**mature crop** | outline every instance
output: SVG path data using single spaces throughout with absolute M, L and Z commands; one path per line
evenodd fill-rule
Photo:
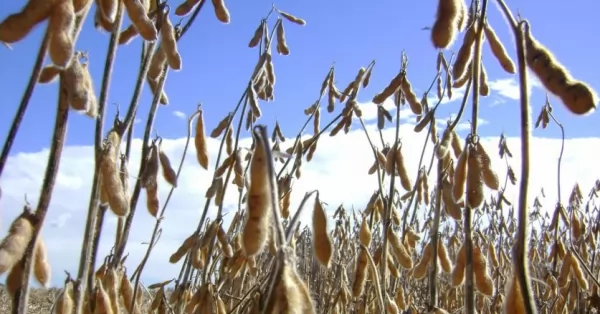
M 307 25 L 305 20 L 273 7 L 256 28 L 249 29 L 249 47 L 259 50 L 258 59 L 239 103 L 207 134 L 203 105 L 190 115 L 184 155 L 176 165 L 162 146 L 162 137 L 151 138 L 155 116 L 160 106 L 170 103 L 164 88 L 168 71 L 183 71 L 184 54 L 177 47 L 207 0 L 185 0 L 175 8 L 160 0 L 29 0 L 22 10 L 0 21 L 0 40 L 7 45 L 22 40 L 41 22 L 49 20 L 29 85 L 58 82 L 59 96 L 55 129 L 38 207 L 26 204 L 21 214 L 14 219 L 0 244 L 0 274 L 7 273 L 6 286 L 13 313 L 28 313 L 31 275 L 42 285 L 48 285 L 51 271 L 44 240 L 40 237 L 61 158 L 69 110 L 81 112 L 96 122 L 94 175 L 79 270 L 73 278 L 68 272 L 62 290 L 53 299 L 52 313 L 219 313 L 398 313 L 409 310 L 413 313 L 588 313 L 600 310 L 596 257 L 600 210 L 590 208 L 600 191 L 600 179 L 585 198 L 577 184 L 568 200 L 559 200 L 551 218 L 542 216 L 538 199 L 528 208 L 530 109 L 527 87 L 528 69 L 575 115 L 589 114 L 599 101 L 591 86 L 574 78 L 535 36 L 527 20 L 516 21 L 502 0 L 497 1 L 515 37 L 515 47 L 505 47 L 486 18 L 487 1 L 439 0 L 430 36 L 437 53 L 435 78 L 421 99 L 408 77 L 421 69 L 408 68 L 408 56 L 403 54 L 400 70 L 372 98 L 377 110 L 378 133 L 391 124 L 397 131 L 393 142 L 380 141 L 365 126 L 357 98 L 375 74 L 375 60 L 360 68 L 343 89 L 338 87 L 334 65 L 319 83 L 319 97 L 303 112 L 306 123 L 292 141 L 287 141 L 278 122 L 271 126 L 258 123 L 262 115 L 261 103 L 273 101 L 276 79 L 272 51 L 292 59 L 293 39 L 288 38 L 285 28 Z M 370 144 L 360 148 L 372 153 L 372 164 L 346 170 L 367 172 L 379 182 L 366 207 L 354 211 L 339 204 L 333 215 L 333 226 L 319 191 L 307 192 L 298 208 L 291 208 L 290 194 L 296 193 L 292 183 L 301 179 L 303 167 L 317 154 L 321 137 L 342 137 L 359 121 Z M 179 277 L 144 287 L 140 281 L 146 263 L 162 231 L 161 224 L 171 196 L 159 200 L 159 188 L 171 191 L 185 183 L 178 179 L 192 137 L 199 169 L 215 168 L 210 187 L 202 194 L 207 199 L 198 225 L 166 259 L 181 266 Z M 511 169 L 512 155 L 503 134 L 498 145 L 501 164 L 492 164 L 489 153 L 495 152 L 480 142 L 477 128 L 479 99 L 490 94 L 481 52 L 486 39 L 496 61 L 487 63 L 519 76 L 521 93 L 520 105 L 523 148 L 520 179 Z M 110 125 L 103 124 L 116 49 L 135 41 L 144 42 L 141 67 L 129 108 Z M 96 95 L 88 68 L 89 55 L 74 48 L 91 7 L 95 7 L 94 26 L 110 36 L 102 87 Z M 426 130 L 425 143 L 435 146 L 429 157 L 423 147 L 419 166 L 412 169 L 404 157 L 419 151 L 402 144 L 399 115 L 393 116 L 382 104 L 390 98 L 398 110 L 406 104 L 417 117 L 416 134 Z M 145 256 L 134 271 L 124 267 L 133 216 L 149 214 L 156 219 Z M 146 82 L 153 94 L 144 134 L 139 172 L 130 175 L 128 164 L 133 120 L 139 115 L 139 93 Z M 457 115 L 438 136 L 436 111 L 443 99 L 466 84 L 465 94 Z M 99 237 L 108 230 L 102 224 L 105 214 L 119 217 L 114 248 L 101 265 L 95 265 Z M 238 193 L 240 206 L 229 225 L 224 225 L 223 200 L 227 193 Z M 0 177 L 23 115 L 16 116 L 0 159 Z M 472 110 L 470 133 L 462 139 L 455 131 L 470 99 Z M 211 0 L 215 16 L 222 24 L 230 24 L 231 16 L 224 0 Z M 534 126 L 554 124 L 562 128 L 547 101 Z M 519 203 L 514 205 L 503 195 L 508 184 L 520 185 Z M 217 159 L 209 158 L 207 137 L 222 140 Z M 242 132 L 252 134 L 252 147 L 241 147 L 239 139 Z M 302 227 L 299 216 L 312 207 L 311 223 Z M 173 23 L 169 15 L 171 7 L 176 16 L 189 16 L 183 25 Z M 447 51 L 459 36 L 463 38 L 455 56 Z M 427 97 L 435 85 L 438 103 L 429 106 Z M 142 189 L 146 196 L 146 210 L 137 210 Z M 20 110 L 27 110 L 31 92 L 25 94 Z M 305 128 L 312 124 L 312 136 L 302 139 Z M 210 207 L 218 208 L 216 217 L 207 216 Z M 123 27 L 123 15 L 130 17 L 131 25 Z M 540 224 L 542 229 L 531 229 L 531 220 Z M 44 55 L 49 54 L 51 63 L 43 66 Z M 516 52 L 517 65 L 511 60 L 510 51 Z M 334 115 L 325 125 L 326 114 Z

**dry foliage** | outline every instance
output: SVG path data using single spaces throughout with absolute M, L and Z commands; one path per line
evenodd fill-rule
M 198 225 L 168 259 L 181 265 L 180 277 L 144 287 L 139 281 L 146 262 L 160 236 L 160 225 L 170 198 L 158 199 L 159 176 L 163 176 L 170 190 L 176 189 L 184 158 L 174 169 L 171 157 L 161 149 L 161 138 L 149 138 L 158 105 L 170 102 L 163 88 L 167 72 L 181 70 L 183 63 L 177 45 L 207 1 L 186 0 L 174 9 L 175 16 L 190 16 L 184 25 L 173 25 L 165 2 L 150 0 L 30 0 L 22 9 L 0 22 L 0 41 L 6 44 L 18 42 L 42 21 L 49 21 L 39 56 L 49 55 L 51 64 L 36 63 L 31 84 L 49 84 L 57 79 L 60 87 L 55 132 L 40 200 L 34 209 L 27 203 L 0 243 L 0 274 L 8 273 L 5 289 L 0 296 L 3 312 L 24 313 L 222 313 L 417 313 L 589 313 L 600 308 L 596 258 L 600 211 L 590 206 L 600 190 L 600 180 L 585 198 L 577 184 L 568 200 L 559 200 L 551 216 L 541 214 L 538 197 L 528 209 L 530 113 L 527 90 L 527 67 L 575 115 L 589 114 L 598 102 L 595 92 L 585 83 L 575 79 L 541 42 L 535 39 L 527 20 L 516 21 L 502 0 L 497 1 L 515 36 L 516 47 L 505 47 L 486 20 L 487 1 L 439 0 L 430 38 L 438 53 L 436 74 L 430 89 L 420 99 L 409 81 L 408 57 L 404 54 L 400 71 L 372 98 L 378 114 L 378 132 L 392 124 L 396 129 L 396 142 L 378 145 L 364 128 L 374 158 L 368 173 L 378 177 L 379 186 L 365 208 L 357 210 L 337 206 L 331 226 L 318 191 L 307 193 L 298 209 L 289 207 L 294 180 L 300 180 L 303 166 L 318 152 L 319 139 L 326 133 L 332 137 L 348 133 L 356 120 L 365 128 L 356 95 L 369 84 L 376 62 L 360 68 L 345 88 L 338 88 L 333 65 L 322 82 L 318 100 L 304 111 L 307 127 L 312 120 L 313 136 L 301 141 L 300 131 L 291 145 L 284 150 L 285 137 L 278 122 L 271 129 L 256 123 L 262 114 L 260 104 L 274 99 L 275 75 L 271 46 L 281 55 L 290 56 L 294 42 L 287 39 L 285 27 L 305 26 L 305 20 L 273 7 L 251 35 L 248 46 L 260 50 L 258 62 L 237 106 L 207 134 L 201 106 L 189 117 L 187 151 L 192 135 L 200 168 L 216 167 L 212 184 L 205 193 L 206 204 Z M 44 243 L 40 236 L 64 143 L 67 111 L 80 111 L 96 121 L 96 166 L 81 258 L 83 262 L 75 278 L 68 274 L 62 290 L 29 290 L 29 274 L 43 285 L 48 285 L 50 271 Z M 145 41 L 143 61 L 131 104 L 124 117 L 117 116 L 106 134 L 102 122 L 111 72 L 106 73 L 97 98 L 88 69 L 88 56 L 73 49 L 90 8 L 95 6 L 95 28 L 111 34 L 106 69 L 112 69 L 116 49 L 135 40 Z M 491 148 L 480 144 L 477 129 L 479 98 L 489 95 L 486 72 L 480 55 L 486 40 L 496 60 L 484 63 L 518 75 L 521 83 L 522 171 L 519 179 L 511 167 L 512 155 L 503 135 L 500 139 L 498 153 L 507 166 L 490 163 Z M 406 104 L 417 117 L 416 133 L 427 129 L 426 141 L 436 146 L 433 155 L 423 159 L 418 169 L 407 169 L 403 158 L 409 152 L 399 139 L 399 120 L 381 105 L 390 96 L 398 109 Z M 157 221 L 145 256 L 134 271 L 125 269 L 126 247 L 133 216 L 147 214 L 136 210 L 142 189 L 147 195 L 146 209 Z M 143 141 L 141 169 L 135 177 L 128 173 L 130 139 L 128 135 L 139 104 L 139 94 L 145 81 L 154 94 Z M 98 236 L 111 230 L 98 230 L 104 214 L 119 216 L 115 249 L 100 266 L 94 264 Z M 449 122 L 439 138 L 436 126 L 436 110 L 442 99 L 466 84 L 466 92 L 456 119 Z M 223 199 L 226 192 L 238 193 L 241 206 L 228 227 L 223 225 Z M 471 133 L 463 139 L 454 131 L 470 98 L 473 109 Z M 547 101 L 534 126 L 546 127 L 553 122 L 562 129 Z M 229 24 L 231 16 L 224 0 L 211 0 L 215 15 L 221 23 Z M 208 160 L 207 137 L 220 138 L 223 144 L 216 160 Z M 519 204 L 512 205 L 503 194 L 508 184 L 520 185 Z M 239 146 L 240 127 L 252 133 L 253 147 L 245 149 Z M 313 209 L 312 223 L 302 229 L 299 222 L 300 212 Z M 322 99 L 327 97 L 327 113 L 339 112 L 324 126 Z M 460 36 L 463 42 L 448 60 L 446 49 Z M 439 102 L 431 107 L 426 100 L 435 85 Z M 210 205 L 219 208 L 215 220 L 205 217 Z M 0 161 L 0 175 L 11 147 L 7 145 Z M 516 66 L 506 51 L 514 48 L 518 58 Z M 133 24 L 124 27 L 121 20 L 126 13 Z M 21 118 L 17 116 L 13 124 L 13 137 Z M 30 95 L 25 95 L 21 107 L 26 108 Z

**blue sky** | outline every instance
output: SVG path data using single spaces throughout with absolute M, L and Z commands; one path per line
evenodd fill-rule
M 436 1 L 411 2 L 384 0 L 375 5 L 367 1 L 276 1 L 277 7 L 307 20 L 307 25 L 302 27 L 287 23 L 286 28 L 291 55 L 274 57 L 276 76 L 275 101 L 263 105 L 263 123 L 271 124 L 276 118 L 281 122 L 286 133 L 298 130 L 302 122 L 301 111 L 315 100 L 321 82 L 332 62 L 336 61 L 336 78 L 341 89 L 352 79 L 360 66 L 366 66 L 372 59 L 377 61 L 370 86 L 361 92 L 360 101 L 369 101 L 395 74 L 398 68 L 400 52 L 404 49 L 410 58 L 409 77 L 416 89 L 426 88 L 434 77 L 436 52 L 429 40 L 429 32 L 421 29 L 432 24 Z M 250 5 L 241 1 L 226 1 L 232 17 L 230 25 L 218 23 L 208 2 L 191 31 L 178 43 L 183 60 L 182 72 L 170 72 L 165 88 L 172 104 L 160 108 L 155 128 L 165 137 L 177 137 L 185 134 L 185 124 L 172 114 L 175 109 L 189 115 L 200 101 L 206 106 L 205 118 L 209 126 L 218 122 L 237 102 L 257 59 L 257 50 L 247 48 L 247 44 L 260 20 L 270 9 L 272 1 L 256 0 Z M 600 68 L 600 59 L 596 57 L 597 43 L 589 38 L 599 26 L 595 25 L 593 13 L 598 10 L 600 5 L 592 1 L 583 1 L 579 6 L 569 6 L 559 1 L 548 1 L 542 6 L 533 1 L 509 1 L 509 6 L 531 22 L 533 34 L 549 47 L 574 76 L 598 88 L 600 84 L 594 70 Z M 3 104 L 0 108 L 0 138 L 4 138 L 29 76 L 44 27 L 38 27 L 23 41 L 14 45 L 13 50 L 0 48 L 0 86 L 4 86 Z M 53 122 L 57 89 L 55 84 L 37 86 L 15 146 L 15 151 L 37 151 L 47 146 Z M 114 102 L 128 107 L 138 67 L 140 38 L 119 49 L 108 102 L 110 118 L 115 111 Z M 485 119 L 503 122 L 481 126 L 481 135 L 496 135 L 503 131 L 510 135 L 518 133 L 517 103 L 513 100 L 494 107 L 495 97 L 482 98 L 481 116 Z M 108 37 L 93 28 L 93 19 L 88 19 L 77 45 L 78 49 L 90 51 L 90 66 L 97 92 L 100 88 Z M 597 115 L 581 118 L 572 117 L 559 102 L 554 101 L 555 114 L 566 126 L 569 137 L 593 136 L 599 119 Z M 73 115 L 67 140 L 68 145 L 85 145 L 93 142 L 93 122 L 83 116 Z M 490 1 L 489 20 L 515 61 L 512 36 L 495 5 Z M 484 60 L 490 80 L 510 78 L 496 63 L 488 47 L 484 45 Z M 144 121 L 152 98 L 149 89 L 145 85 L 139 117 Z M 19 9 L 24 1 L 12 1 L 4 4 L 0 10 L 0 18 Z M 535 114 L 544 100 L 544 93 L 539 91 L 532 96 Z M 542 136 L 558 136 L 558 130 L 549 127 Z M 458 102 L 446 107 L 448 113 L 457 111 Z
M 287 138 L 294 136 L 306 119 L 301 111 L 315 102 L 322 81 L 332 63 L 336 61 L 336 76 L 340 90 L 353 79 L 359 67 L 366 66 L 373 60 L 377 62 L 368 88 L 361 90 L 359 98 L 366 116 L 373 114 L 371 100 L 398 71 L 401 51 L 405 50 L 410 60 L 408 76 L 419 97 L 435 76 L 436 51 L 429 40 L 430 32 L 421 29 L 433 23 L 436 1 L 378 1 L 376 5 L 367 1 L 291 1 L 277 0 L 276 7 L 307 20 L 305 27 L 286 23 L 287 40 L 291 51 L 289 56 L 274 55 L 276 77 L 275 101 L 261 104 L 263 115 L 258 122 L 272 126 L 277 118 Z M 246 46 L 261 19 L 271 9 L 272 1 L 257 0 L 250 2 L 230 0 L 226 2 L 231 14 L 231 23 L 225 26 L 216 20 L 211 3 L 207 3 L 193 27 L 177 45 L 184 61 L 180 72 L 169 71 L 165 89 L 171 105 L 159 107 L 155 128 L 165 140 L 163 146 L 175 164 L 180 158 L 187 129 L 185 117 L 194 112 L 199 101 L 204 104 L 208 132 L 235 106 L 245 87 L 257 60 L 258 52 Z M 55 284 L 61 284 L 64 268 L 76 274 L 77 263 L 71 256 L 78 256 L 88 200 L 91 177 L 94 122 L 84 115 L 72 114 L 70 118 L 67 145 L 43 234 L 48 244 Z M 600 90 L 600 81 L 594 71 L 600 68 L 596 41 L 587 39 L 600 28 L 594 22 L 600 3 L 587 0 L 569 6 L 562 2 L 508 1 L 508 5 L 530 21 L 533 33 L 570 71 L 573 76 Z M 0 202 L 0 233 L 4 232 L 21 207 L 24 192 L 34 204 L 41 184 L 56 109 L 57 87 L 55 83 L 37 86 L 4 173 L 0 179 L 4 194 Z M 318 187 L 331 212 L 341 203 L 361 209 L 376 186 L 373 176 L 365 175 L 373 161 L 363 132 L 354 131 L 345 136 L 322 139 L 314 159 L 306 167 L 292 197 L 292 208 L 297 205 L 305 192 Z M 163 223 L 164 232 L 143 278 L 151 283 L 177 273 L 179 265 L 170 265 L 165 257 L 195 228 L 212 173 L 200 169 L 193 155 L 189 155 L 180 182 Z M 479 129 L 488 151 L 495 151 L 499 134 L 505 131 L 515 157 L 510 163 L 519 176 L 519 117 L 517 76 L 505 74 L 484 43 L 483 56 L 492 91 L 491 95 L 481 99 L 480 117 L 484 120 Z M 568 139 L 563 167 L 563 198 L 577 180 L 585 192 L 600 172 L 600 165 L 595 161 L 600 143 L 596 126 L 600 121 L 597 113 L 584 117 L 575 117 L 556 99 L 551 97 L 555 116 L 565 125 Z M 28 79 L 44 29 L 40 25 L 23 41 L 13 45 L 12 52 L 0 45 L 0 83 L 3 103 L 0 107 L 0 140 L 4 140 Z M 553 171 L 560 145 L 558 128 L 551 126 L 545 130 L 535 130 L 532 146 L 534 164 L 530 195 L 530 202 L 543 185 L 549 196 L 545 202 L 550 208 L 556 200 L 556 176 Z M 123 112 L 129 104 L 138 69 L 140 38 L 119 48 L 108 101 L 108 122 L 116 111 L 112 103 L 119 103 Z M 98 94 L 109 36 L 93 29 L 93 15 L 89 16 L 76 47 L 89 52 L 90 66 Z M 154 220 L 141 208 L 134 222 L 129 249 L 131 268 L 140 260 Z M 512 35 L 492 0 L 488 12 L 489 21 L 516 63 Z M 414 116 L 404 120 L 403 141 L 409 149 L 420 152 L 424 134 L 412 134 Z M 151 93 L 145 85 L 135 135 L 139 140 L 151 100 Z M 109 251 L 114 235 L 114 217 L 109 217 L 100 247 L 101 257 Z M 532 87 L 533 118 L 535 119 L 545 98 L 544 88 Z M 458 110 L 460 91 L 455 91 L 455 100 L 441 105 L 440 114 L 443 119 Z M 25 1 L 9 1 L 0 6 L 0 20 L 20 9 Z M 419 157 L 417 153 L 407 153 L 406 162 L 415 175 Z M 135 141 L 131 172 L 137 173 L 140 142 Z M 227 210 L 236 210 L 237 195 L 229 194 L 225 201 Z M 218 143 L 213 139 L 208 145 L 212 163 L 217 155 Z M 321 119 L 324 126 L 335 114 L 324 113 Z M 248 135 L 243 133 L 242 146 L 249 147 Z M 462 34 L 452 48 L 457 51 L 462 40 Z M 494 153 L 493 164 L 504 165 Z M 462 123 L 460 129 L 463 136 L 468 124 Z M 163 184 L 161 199 L 169 191 Z M 391 129 L 385 132 L 386 139 L 391 139 Z M 469 106 L 463 122 L 471 116 Z M 365 146 L 358 152 L 355 143 Z M 375 132 L 372 120 L 368 130 Z

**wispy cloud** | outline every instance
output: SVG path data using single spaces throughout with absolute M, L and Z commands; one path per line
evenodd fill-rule
M 492 93 L 496 93 L 505 98 L 516 100 L 520 99 L 520 86 L 517 77 L 510 77 L 512 78 L 507 78 L 490 81 L 488 83 Z M 541 87 L 541 83 L 539 81 L 534 75 L 530 75 L 528 82 L 528 89 L 530 93 L 533 87 Z M 495 106 L 501 103 L 499 102 L 495 102 Z
M 335 137 L 323 136 L 319 141 L 318 148 L 311 162 L 303 162 L 301 178 L 293 184 L 291 210 L 295 211 L 306 192 L 318 189 L 322 200 L 328 204 L 327 209 L 330 216 L 341 203 L 347 208 L 363 209 L 371 194 L 378 186 L 376 177 L 367 173 L 374 161 L 364 131 L 356 128 L 345 135 L 342 131 Z M 54 285 L 62 284 L 65 269 L 76 274 L 86 217 L 93 165 L 93 146 L 67 146 L 64 150 L 59 175 L 42 234 L 47 244 Z M 169 264 L 168 257 L 185 238 L 196 229 L 205 201 L 204 193 L 210 184 L 213 172 L 201 169 L 191 149 L 186 156 L 183 170 L 162 222 L 162 235 L 147 263 L 142 279 L 146 284 L 177 276 L 181 264 Z M 38 198 L 41 181 L 39 174 L 44 172 L 48 149 L 41 152 L 11 155 L 0 183 L 3 193 L 0 203 L 1 212 L 0 229 L 3 234 L 22 208 L 25 193 L 32 204 Z M 567 198 L 573 185 L 578 182 L 584 191 L 594 183 L 600 170 L 596 157 L 600 152 L 600 138 L 574 139 L 566 140 L 562 169 L 562 198 Z M 535 197 L 544 186 L 547 198 L 540 200 L 547 210 L 552 209 L 558 197 L 556 190 L 557 178 L 555 169 L 560 146 L 560 139 L 534 138 L 531 143 L 531 172 L 528 204 L 532 204 Z M 142 193 L 130 233 L 127 267 L 134 270 L 148 247 L 143 243 L 149 241 L 156 220 L 145 209 L 145 195 Z M 406 167 L 411 170 L 409 174 L 414 183 L 422 146 L 426 141 L 426 132 L 414 133 L 413 119 L 402 125 L 401 130 Z M 113 245 L 117 220 L 115 215 L 108 211 L 99 248 L 99 260 L 108 253 Z M 505 161 L 499 159 L 497 152 L 498 136 L 480 138 L 490 157 L 492 164 L 502 181 L 506 173 Z M 163 149 L 176 167 L 184 149 L 185 138 L 163 140 Z M 520 180 L 520 138 L 507 138 L 508 144 L 514 156 L 508 162 Z M 130 168 L 130 180 L 134 180 L 139 167 L 141 140 L 135 139 L 133 145 Z M 238 209 L 238 195 L 236 189 L 228 189 L 224 202 L 224 213 L 232 213 Z M 208 139 L 210 169 L 213 169 L 219 143 L 214 139 Z M 515 205 L 518 195 L 518 186 L 509 185 L 505 194 Z M 169 191 L 169 185 L 160 178 L 159 199 L 164 202 Z M 393 140 L 395 129 L 389 128 L 383 131 L 384 141 Z M 250 147 L 252 139 L 245 137 L 239 142 L 242 147 Z M 302 222 L 310 222 L 311 213 L 309 209 L 302 214 Z M 214 219 L 217 209 L 211 203 L 207 216 Z M 376 133 L 376 126 L 372 123 L 366 126 L 370 134 Z M 431 156 L 433 146 L 429 143 L 425 152 L 426 156 Z M 435 172 L 429 176 L 431 187 L 435 186 Z M 225 225 L 228 225 L 233 214 L 225 215 Z M 468 124 L 460 123 L 458 129 L 468 129 Z M 287 149 L 292 143 L 289 139 L 281 149 Z
M 175 110 L 172 112 L 174 116 L 180 119 L 185 120 L 187 116 L 186 115 L 184 112 L 177 110 Z

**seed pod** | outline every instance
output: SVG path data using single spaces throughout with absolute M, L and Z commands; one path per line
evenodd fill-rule
M 12 268 L 21 260 L 32 238 L 34 227 L 32 221 L 32 214 L 30 211 L 29 207 L 26 206 L 24 211 L 12 222 L 9 228 L 7 236 L 0 243 L 0 275 Z
M 69 67 L 64 72 L 64 82 L 67 93 L 67 96 L 70 104 L 73 109 L 86 112 L 91 117 L 97 117 L 97 99 L 95 95 L 92 79 L 89 70 L 87 62 L 81 63 L 76 53 Z
M 61 71 L 62 70 L 58 68 L 54 65 L 49 65 L 45 67 L 42 70 L 38 79 L 38 83 L 43 84 L 51 83 L 52 82 L 57 78 Z
M 212 0 L 212 3 L 215 11 L 215 15 L 219 21 L 225 24 L 229 24 L 230 22 L 230 14 L 228 10 L 225 5 L 224 0 Z
M 473 269 L 475 282 L 475 286 L 479 292 L 487 296 L 492 296 L 495 290 L 494 283 L 487 270 L 487 261 L 485 257 L 478 246 L 473 246 Z
M 70 280 L 64 283 L 64 287 L 57 299 L 56 298 L 56 303 L 54 307 L 54 314 L 68 314 L 72 313 L 74 304 L 73 301 L 73 284 Z
M 5 288 L 8 293 L 11 297 L 15 296 L 15 293 L 22 288 L 22 281 L 21 279 L 23 275 L 23 263 L 18 262 L 11 268 L 6 278 L 6 284 Z
M 37 0 L 28 0 L 27 3 L 20 12 L 8 15 L 0 24 L 0 41 L 9 44 L 15 43 L 21 40 L 27 36 L 35 26 L 44 21 L 50 16 L 52 10 L 55 5 L 55 1 Z
M 197 157 L 198 161 L 202 168 L 206 170 L 208 169 L 208 153 L 206 141 L 205 129 L 204 125 L 203 112 L 202 110 L 198 110 L 198 117 L 196 123 L 195 145 Z
M 283 24 L 284 23 L 279 23 L 276 30 L 277 40 L 277 52 L 280 54 L 285 55 L 289 55 L 290 52 L 286 42 L 286 38 L 285 31 Z
M 427 273 L 428 266 L 431 259 L 432 259 L 433 253 L 433 246 L 431 242 L 427 244 L 423 250 L 422 256 L 418 264 L 417 264 L 413 270 L 413 277 L 416 279 L 420 279 L 424 277 Z
M 451 274 L 452 286 L 456 287 L 462 285 L 464 281 L 466 266 L 466 249 L 463 244 L 458 251 L 456 256 L 456 260 Z
M 575 278 L 576 279 L 580 289 L 584 290 L 588 290 L 589 286 L 588 282 L 579 262 L 579 261 L 572 253 L 571 255 L 571 269 Z
M 356 298 L 362 295 L 364 288 L 366 280 L 367 274 L 366 269 L 367 271 L 368 255 L 367 257 L 368 252 L 360 248 L 357 259 L 356 264 L 355 276 L 352 288 L 352 295 Z
M 565 256 L 562 261 L 562 265 L 560 269 L 559 275 L 557 279 L 558 287 L 562 288 L 566 286 L 570 277 L 570 273 L 572 261 L 572 254 L 570 250 Z
M 468 170 L 469 149 L 464 149 L 458 158 L 454 172 L 453 183 L 452 195 L 455 202 L 460 201 L 464 197 L 465 191 L 465 184 L 467 180 Z
M 468 28 L 465 33 L 462 45 L 457 53 L 453 68 L 452 69 L 452 76 L 455 81 L 464 76 L 471 62 L 472 58 L 474 44 L 476 37 L 476 30 L 478 26 L 478 22 L 473 22 Z
M 197 237 L 194 233 L 187 238 L 186 239 L 177 250 L 177 251 L 172 254 L 169 260 L 170 263 L 176 263 L 194 246 L 196 241 L 197 241 Z
M 359 235 L 360 242 L 364 245 L 368 247 L 370 246 L 372 235 L 369 225 L 368 218 L 367 220 L 365 216 L 362 221 Z
M 174 28 L 168 16 L 169 15 L 165 15 L 161 29 L 161 37 L 162 39 L 161 46 L 166 56 L 166 60 L 168 65 L 172 69 L 176 71 L 181 70 L 182 66 L 182 61 L 181 56 L 177 48 L 176 33 Z
M 510 74 L 515 74 L 516 72 L 514 63 L 509 56 L 505 48 L 501 42 L 498 38 L 495 32 L 489 23 L 485 23 L 484 28 L 485 36 L 488 40 L 489 45 L 493 54 L 500 64 L 505 71 Z
M 448 48 L 454 40 L 458 31 L 460 13 L 462 8 L 461 5 L 462 0 L 439 0 L 436 15 L 436 20 L 431 29 L 431 39 L 435 48 Z
M 413 187 L 406 168 L 404 162 L 403 154 L 402 154 L 400 145 L 397 145 L 395 159 L 396 157 L 396 168 L 398 172 L 400 179 L 402 187 L 407 191 L 411 191 Z
M 327 231 L 327 219 L 322 205 L 317 194 L 315 202 L 313 213 L 313 244 L 315 256 L 321 265 L 327 268 L 329 268 L 333 253 L 333 244 Z
M 475 148 L 469 147 L 464 151 L 470 150 L 467 160 L 467 176 L 466 180 L 467 190 L 467 198 L 466 203 L 469 208 L 473 209 L 479 207 L 483 203 L 484 197 L 483 184 L 482 171 L 482 167 L 480 158 L 478 153 Z
M 54 65 L 59 68 L 64 69 L 68 67 L 72 59 L 74 52 L 74 45 L 72 36 L 75 23 L 75 13 L 72 1 L 59 1 L 55 3 L 50 15 L 48 25 L 49 38 L 48 49 L 48 54 Z
M 523 297 L 518 279 L 516 275 L 513 275 L 506 286 L 506 298 L 504 304 L 504 313 L 507 314 L 511 313 L 518 314 L 523 314 L 527 313 L 525 306 Z M 513 274 L 516 272 L 513 270 Z M 533 302 L 529 304 L 534 304 Z
M 495 171 L 491 165 L 491 160 L 489 156 L 480 141 L 479 143 L 478 141 L 476 149 L 481 162 L 481 167 L 482 177 L 484 182 L 486 186 L 493 190 L 498 190 L 500 187 L 498 176 Z
M 33 272 L 36 279 L 43 287 L 46 287 L 50 284 L 51 268 L 47 258 L 47 253 L 45 244 L 42 238 L 38 237 L 35 247 L 34 251 L 34 255 Z
M 448 252 L 446 247 L 442 241 L 438 239 L 438 259 L 440 263 L 442 270 L 446 273 L 451 273 L 452 269 L 452 262 L 448 256 Z
M 158 33 L 152 20 L 148 18 L 146 10 L 139 0 L 122 0 L 123 4 L 132 23 L 135 27 L 143 39 L 147 41 L 155 41 L 158 37 Z
M 539 79 L 544 87 L 553 94 L 560 98 L 569 111 L 577 115 L 584 115 L 589 113 L 595 109 L 598 102 L 598 97 L 595 91 L 585 83 L 574 79 L 565 68 L 545 46 L 544 46 L 531 35 L 529 24 L 525 31 L 526 59 L 527 65 Z
M 163 178 L 170 184 L 174 187 L 177 187 L 177 174 L 173 168 L 172 169 L 171 163 L 168 157 L 159 145 L 158 151 L 159 149 L 159 157 L 160 165 L 163 171 Z
M 276 193 L 276 191 L 272 191 L 269 182 L 269 165 L 266 152 L 268 143 L 268 138 L 264 138 L 256 128 L 253 133 L 255 147 L 252 155 L 252 159 L 250 165 L 250 185 L 248 189 L 247 208 L 247 212 L 245 224 L 242 233 L 244 250 L 247 256 L 254 256 L 262 251 L 267 241 L 269 229 L 269 223 L 273 204 L 271 204 L 270 193 Z

